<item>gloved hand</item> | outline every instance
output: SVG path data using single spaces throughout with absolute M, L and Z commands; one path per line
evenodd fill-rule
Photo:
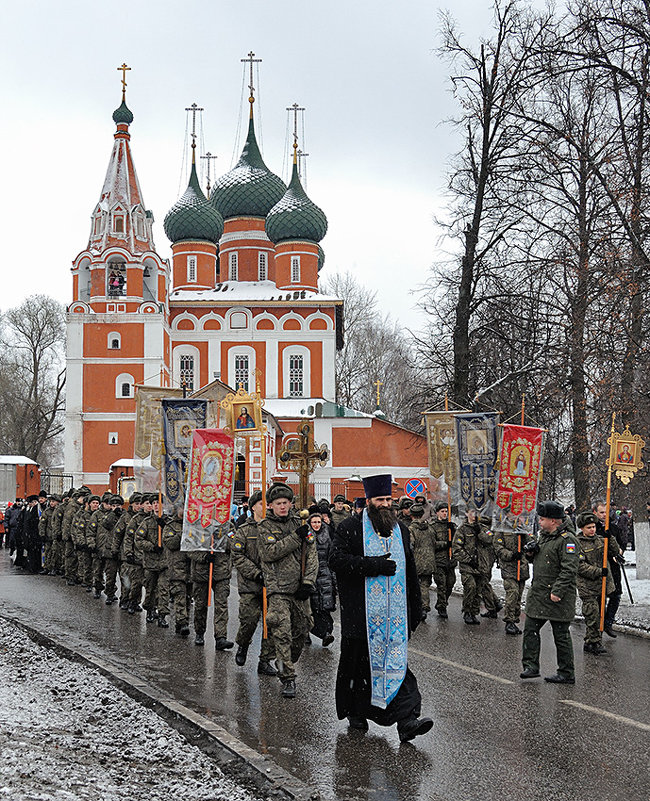
M 205 561 L 208 563 L 213 563 L 213 565 L 216 561 L 216 556 L 217 556 L 216 552 L 207 552 L 206 554 Z
M 607 577 L 608 573 L 608 568 L 606 567 L 602 568 L 601 569 L 601 576 L 603 577 Z
M 538 554 L 540 550 L 540 545 L 535 541 L 533 540 L 526 543 L 523 548 L 523 551 L 526 557 L 531 560 Z
M 297 528 L 295 532 L 301 540 L 305 540 L 308 535 L 310 530 L 308 525 L 304 524 Z
M 296 599 L 301 600 L 305 600 L 310 597 L 313 588 L 307 584 L 301 583 L 298 589 L 295 594 Z
M 261 570 L 255 577 L 255 581 L 263 584 L 264 583 L 263 578 L 263 574 Z
M 162 553 L 164 549 L 163 546 L 157 545 L 156 543 L 153 548 L 153 553 L 157 554 L 161 554 Z
M 626 564 L 624 556 L 622 554 L 618 554 L 615 558 L 615 561 L 620 565 L 624 565 Z
M 396 574 L 396 562 L 390 559 L 390 551 L 386 554 L 381 556 L 374 556 L 366 557 L 369 564 L 370 569 L 369 576 L 377 576 L 381 575 L 392 576 Z
M 479 565 L 479 561 L 478 556 L 477 554 L 473 554 L 470 559 L 470 565 L 472 568 L 477 569 Z
M 513 559 L 516 561 L 521 561 L 521 560 L 523 557 L 523 551 L 518 551 L 514 553 Z

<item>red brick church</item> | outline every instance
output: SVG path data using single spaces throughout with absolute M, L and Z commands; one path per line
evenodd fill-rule
M 112 464 L 133 459 L 136 387 L 185 387 L 195 392 L 217 380 L 230 387 L 261 391 L 265 412 L 275 420 L 269 435 L 276 440 L 267 452 L 275 454 L 303 417 L 313 418 L 316 443 L 329 446 L 330 461 L 313 475 L 315 495 L 329 497 L 338 492 L 360 493 L 359 477 L 375 472 L 392 472 L 400 486 L 411 476 L 428 480 L 426 439 L 379 417 L 335 404 L 335 359 L 344 337 L 345 299 L 320 293 L 317 281 L 325 256 L 320 244 L 328 230 L 325 213 L 305 194 L 299 174 L 294 140 L 293 172 L 288 186 L 266 166 L 256 139 L 252 89 L 247 137 L 237 165 L 215 181 L 208 198 L 200 189 L 193 145 L 191 174 L 186 191 L 164 217 L 164 230 L 171 244 L 171 261 L 156 249 L 153 238 L 153 214 L 145 205 L 131 150 L 131 126 L 135 117 L 127 105 L 124 82 L 121 104 L 113 114 L 114 142 L 103 187 L 92 211 L 89 242 L 72 264 L 72 301 L 68 308 L 65 466 L 76 486 L 106 487 Z M 268 478 L 279 471 L 274 458 L 268 461 Z

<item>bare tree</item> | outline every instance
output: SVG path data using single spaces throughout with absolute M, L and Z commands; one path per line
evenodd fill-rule
M 63 430 L 63 422 L 65 375 L 64 361 L 65 347 L 65 309 L 53 299 L 42 295 L 33 295 L 16 308 L 5 313 L 2 318 L 1 342 L 3 346 L 0 358 L 3 380 L 0 386 L 0 446 L 4 452 L 15 453 L 40 461 L 56 448 L 56 441 Z

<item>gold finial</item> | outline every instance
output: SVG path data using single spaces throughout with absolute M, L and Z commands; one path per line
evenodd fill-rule
M 254 58 L 255 54 L 251 49 L 248 54 L 248 58 L 241 59 L 241 63 L 249 62 L 250 64 L 249 90 L 250 116 L 251 119 L 253 115 L 253 105 L 255 101 L 254 94 L 253 65 L 255 63 L 259 63 L 263 60 L 259 58 Z
M 379 379 L 373 384 L 376 388 L 376 397 L 377 409 L 381 408 L 380 407 L 380 386 L 384 385 L 383 384 L 383 381 L 382 383 Z
M 298 112 L 304 112 L 305 108 L 300 106 L 294 102 L 293 106 L 285 108 L 289 112 L 293 112 L 294 117 L 293 134 L 293 164 L 297 166 L 298 160 L 298 137 L 297 126 Z
M 122 85 L 122 102 L 125 102 L 125 96 L 127 83 L 126 82 L 126 72 L 132 69 L 125 64 L 127 63 L 123 63 L 117 70 L 122 72 L 122 77 L 121 81 Z

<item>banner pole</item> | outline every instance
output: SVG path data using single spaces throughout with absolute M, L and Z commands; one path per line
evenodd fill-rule
M 208 590 L 207 605 L 208 609 L 211 605 L 212 588 L 213 576 L 213 562 L 211 558 L 209 566 Z M 211 543 L 210 554 L 213 559 L 214 553 L 214 533 L 212 533 L 211 538 Z
M 263 520 L 266 516 L 266 438 L 262 429 L 261 436 L 261 480 L 262 502 L 262 512 Z M 268 606 L 266 585 L 263 585 L 262 592 L 262 633 L 263 639 L 268 639 L 267 620 L 267 610 Z
M 518 542 L 517 573 L 517 582 L 521 581 L 521 560 L 522 542 L 521 531 L 518 534 Z M 525 401 L 525 393 L 522 393 L 521 410 L 521 426 L 524 427 Z
M 447 520 L 448 536 L 448 557 L 451 562 L 452 559 L 452 541 L 451 518 L 451 497 L 449 485 L 447 483 L 447 506 L 448 516 Z M 446 391 L 445 396 L 445 411 L 449 411 L 448 395 Z
M 616 413 L 612 412 L 612 419 L 610 441 L 610 451 L 609 462 L 607 470 L 606 514 L 605 523 L 605 533 L 603 555 L 603 562 L 602 567 L 604 571 L 607 567 L 609 538 L 609 527 L 611 496 L 611 477 L 613 462 L 615 419 Z M 606 590 L 607 576 L 603 574 L 601 586 L 600 624 L 599 628 L 602 633 L 604 629 L 605 602 Z

